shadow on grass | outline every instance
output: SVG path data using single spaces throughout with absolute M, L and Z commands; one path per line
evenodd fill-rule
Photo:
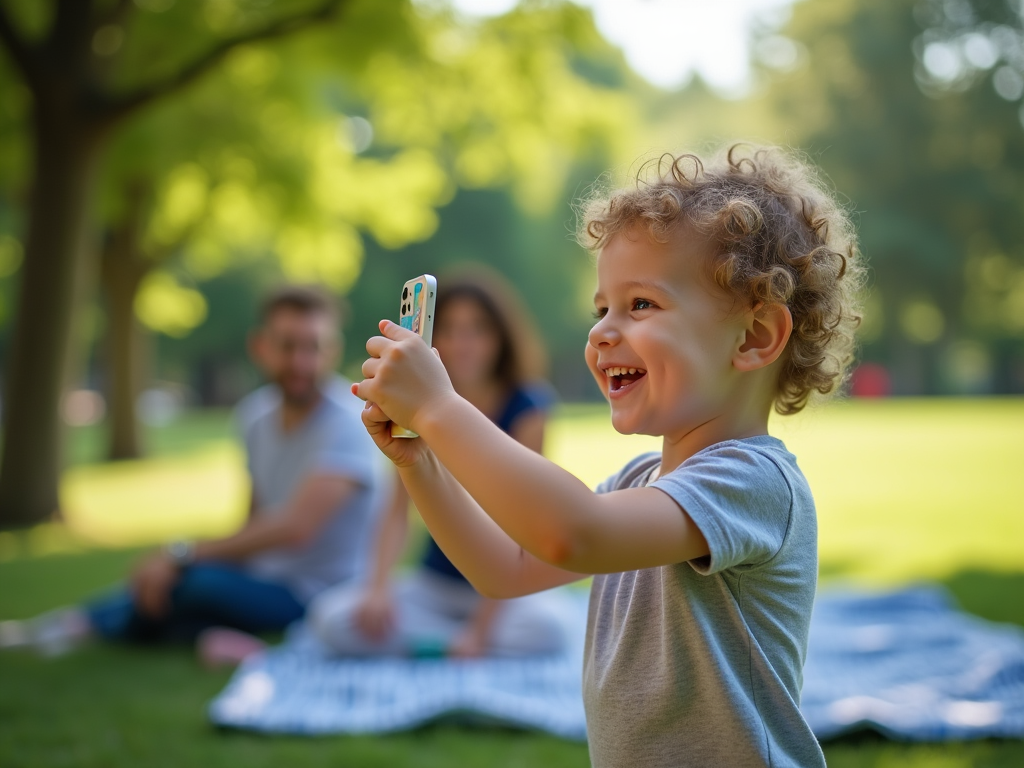
M 1006 573 L 976 570 L 967 570 L 956 574 L 942 581 L 943 585 L 950 590 L 963 610 L 992 621 L 1013 623 L 1024 626 L 1024 572 Z
M 1024 764 L 1024 743 L 1014 740 L 982 740 L 971 742 L 933 743 L 928 744 L 895 742 L 875 732 L 863 731 L 824 743 L 823 748 L 829 768 L 1018 768 Z

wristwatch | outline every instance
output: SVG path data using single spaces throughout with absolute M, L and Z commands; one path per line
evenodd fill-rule
M 168 544 L 165 548 L 166 553 L 179 568 L 183 568 L 189 566 L 195 562 L 196 546 L 193 541 L 185 540 L 178 540 Z

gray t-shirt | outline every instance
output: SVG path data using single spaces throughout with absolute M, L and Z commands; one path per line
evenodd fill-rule
M 314 473 L 338 475 L 353 480 L 357 485 L 354 494 L 348 497 L 309 545 L 299 550 L 283 548 L 261 552 L 245 562 L 246 570 L 256 576 L 287 585 L 299 600 L 307 601 L 327 587 L 365 575 L 372 534 L 377 517 L 390 486 L 382 457 L 359 419 L 363 403 L 348 391 L 347 382 L 337 377 L 325 383 L 322 400 L 304 422 L 286 433 L 281 426 L 280 397 L 275 387 L 261 387 L 238 404 L 236 414 L 246 447 L 257 515 L 280 515 L 304 478 Z
M 595 768 L 678 766 L 825 766 L 821 749 L 799 710 L 802 673 L 817 575 L 817 533 L 814 501 L 795 459 L 775 437 L 761 436 L 718 443 L 697 453 L 673 471 L 649 484 L 671 496 L 699 527 L 709 544 L 710 556 L 672 565 L 595 577 L 591 594 L 584 665 L 584 697 L 592 762 Z M 650 454 L 636 458 L 596 490 L 604 492 L 646 485 L 661 456 Z

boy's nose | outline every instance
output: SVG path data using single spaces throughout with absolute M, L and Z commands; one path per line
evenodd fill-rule
M 606 316 L 596 323 L 590 330 L 588 339 L 590 344 L 595 347 L 608 346 L 616 344 L 619 340 L 620 336 L 613 323 L 612 324 Z

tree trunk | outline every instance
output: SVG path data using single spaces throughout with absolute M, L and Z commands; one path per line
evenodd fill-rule
M 100 145 L 98 133 L 73 118 L 73 111 L 37 101 L 34 125 L 34 168 L 22 276 L 3 401 L 3 451 L 0 460 L 0 529 L 25 527 L 50 518 L 58 509 L 58 485 L 61 426 L 59 404 L 71 355 L 70 345 L 74 315 L 81 294 L 80 285 L 92 261 L 88 242 L 88 196 L 93 188 Z
M 107 310 L 106 349 L 106 383 L 109 425 L 108 459 L 115 460 L 139 458 L 143 451 L 143 443 L 136 412 L 137 402 L 145 384 L 146 356 L 146 334 L 134 312 L 135 295 L 149 265 L 139 254 L 139 245 L 142 192 L 133 186 L 127 190 L 127 215 L 110 234 L 103 250 L 101 265 L 101 276 Z
M 145 386 L 148 348 L 146 333 L 135 316 L 134 303 L 138 282 L 133 286 L 106 287 L 108 313 L 107 346 L 107 395 L 109 426 L 108 459 L 115 460 L 140 458 L 144 451 L 144 445 L 136 411 L 138 400 Z

